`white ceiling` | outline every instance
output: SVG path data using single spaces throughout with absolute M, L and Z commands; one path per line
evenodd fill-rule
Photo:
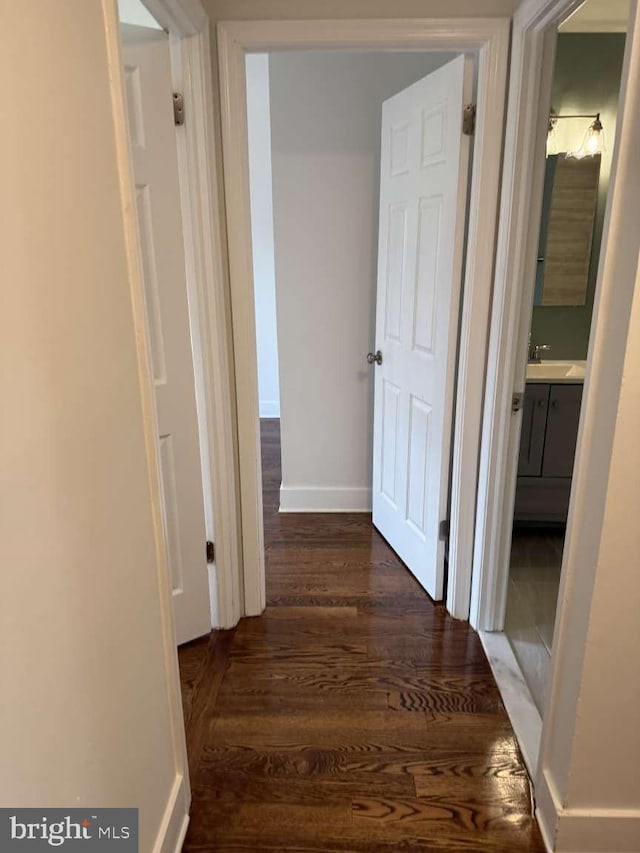
M 162 29 L 162 28 L 140 0 L 118 0 L 119 19 L 121 23 L 140 26 L 157 29 Z
M 568 19 L 558 28 L 562 32 L 626 32 L 630 6 L 630 0 L 588 0 Z

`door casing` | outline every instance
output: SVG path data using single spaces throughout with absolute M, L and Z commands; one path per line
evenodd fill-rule
M 453 446 L 449 565 L 447 608 L 458 618 L 468 618 L 469 609 L 479 447 L 497 221 L 504 107 L 510 27 L 510 19 L 424 19 L 415 20 L 265 21 L 222 22 L 218 26 L 218 42 L 223 143 L 223 166 L 230 274 L 239 453 L 244 602 L 244 615 L 258 615 L 265 608 L 265 576 L 253 281 L 252 270 L 246 102 L 245 53 L 287 50 L 427 50 L 470 53 L 477 57 L 477 109 L 468 223 L 467 260 L 463 287 Z

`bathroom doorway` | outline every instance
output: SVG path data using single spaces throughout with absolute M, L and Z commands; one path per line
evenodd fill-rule
M 556 613 L 566 527 L 598 269 L 599 257 L 615 135 L 616 114 L 624 54 L 626 21 L 621 19 L 601 32 L 594 23 L 601 0 L 589 0 L 559 28 L 553 76 L 535 292 L 531 312 L 527 370 L 523 398 L 513 402 L 523 410 L 518 462 L 506 612 L 504 629 L 538 715 L 543 716 L 548 694 Z

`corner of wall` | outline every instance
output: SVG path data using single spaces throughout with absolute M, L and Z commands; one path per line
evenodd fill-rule
M 640 836 L 640 809 L 609 809 L 563 808 L 559 796 L 547 772 L 543 770 L 539 775 L 536 790 L 536 806 L 535 813 L 546 849 L 551 853 L 608 853 L 615 849 L 616 853 L 637 853 Z

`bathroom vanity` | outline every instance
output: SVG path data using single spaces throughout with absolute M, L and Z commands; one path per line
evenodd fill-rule
M 526 386 L 523 404 L 523 414 L 514 517 L 515 522 L 565 523 L 567 516 L 577 437 L 585 369 L 585 362 L 569 362 L 550 361 L 528 365 Z

